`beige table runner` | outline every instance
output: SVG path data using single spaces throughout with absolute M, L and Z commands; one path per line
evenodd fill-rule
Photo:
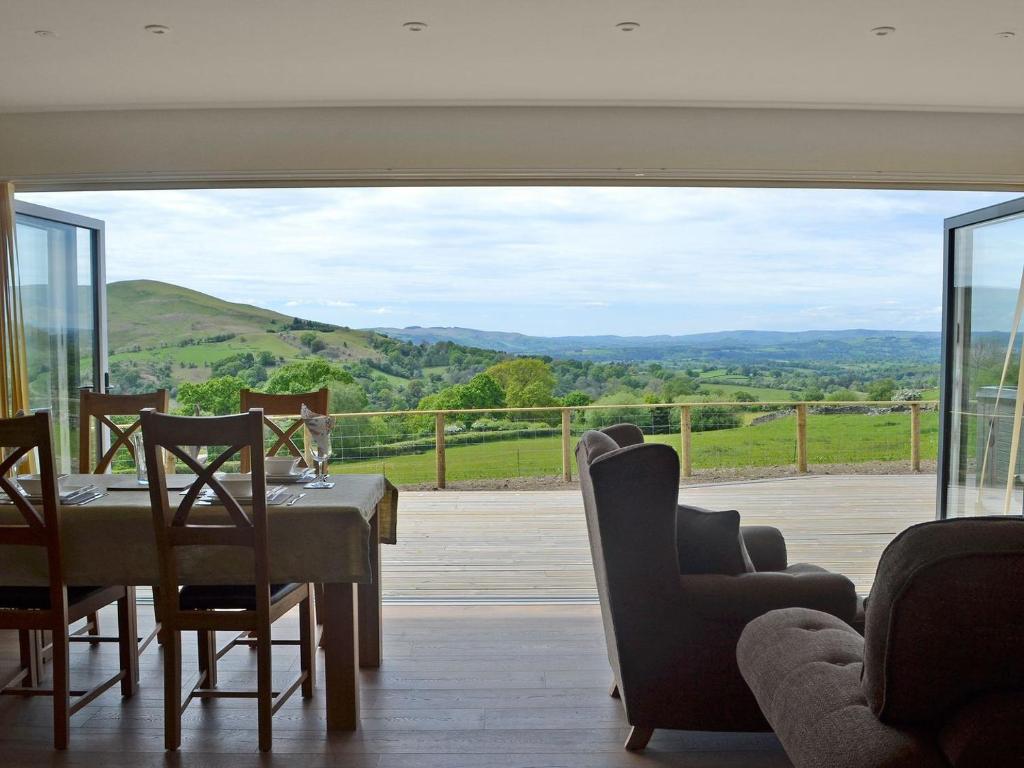
M 333 475 L 334 489 L 312 490 L 294 506 L 268 506 L 271 582 L 361 583 L 370 581 L 369 546 L 370 521 L 377 512 L 381 543 L 394 544 L 397 539 L 397 490 L 381 475 Z M 134 491 L 112 491 L 106 496 L 83 507 L 62 506 L 62 536 L 65 577 L 70 586 L 123 584 L 152 586 L 160 581 L 148 489 Z M 183 548 L 179 558 L 182 581 L 189 584 L 239 584 L 253 581 L 252 557 L 247 550 L 233 547 Z M 47 584 L 45 554 L 35 547 L 4 547 L 0 549 L 0 584 L 15 586 L 41 586 Z M 193 521 L 226 519 L 226 512 L 216 506 L 194 508 Z M 123 482 L 123 475 L 92 475 L 71 477 L 103 486 Z M 13 506 L 0 506 L 0 524 L 23 521 Z M 173 490 L 171 496 L 174 505 L 182 498 Z

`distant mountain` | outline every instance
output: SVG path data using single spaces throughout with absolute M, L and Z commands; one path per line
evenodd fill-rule
M 741 330 L 684 335 L 626 336 L 609 335 L 544 337 L 507 332 L 484 331 L 457 327 L 413 327 L 403 328 L 375 328 L 376 332 L 415 343 L 455 342 L 464 345 L 522 355 L 535 355 L 603 361 L 652 361 L 675 362 L 710 359 L 741 363 L 819 361 L 868 362 L 908 361 L 930 363 L 939 361 L 941 335 L 937 332 L 856 329 L 794 332 Z

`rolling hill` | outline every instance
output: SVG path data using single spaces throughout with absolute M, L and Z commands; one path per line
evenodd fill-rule
M 154 367 L 171 364 L 175 381 L 201 381 L 209 376 L 208 365 L 231 355 L 247 352 L 257 355 L 265 351 L 281 363 L 308 356 L 311 351 L 302 339 L 302 334 L 313 331 L 322 347 L 315 354 L 339 362 L 382 362 L 383 356 L 377 347 L 383 339 L 376 333 L 302 320 L 250 305 L 230 302 L 180 286 L 149 280 L 113 282 L 107 285 L 109 354 L 112 371 L 123 365 L 138 369 L 145 379 L 155 379 Z
M 811 361 L 852 363 L 871 362 L 893 362 L 938 363 L 941 335 L 937 332 L 925 332 L 853 329 L 848 330 L 791 332 L 742 330 L 675 336 L 582 336 L 540 337 L 514 333 L 486 331 L 455 327 L 408 327 L 404 328 L 375 328 L 376 332 L 414 343 L 436 343 L 444 341 L 520 355 L 542 355 L 604 362 L 615 361 L 631 362 L 646 361 L 677 363 L 711 360 L 740 364 L 777 362 L 796 363 Z

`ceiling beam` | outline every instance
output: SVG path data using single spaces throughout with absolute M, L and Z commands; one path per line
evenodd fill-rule
M 234 186 L 439 184 L 636 184 L 1024 189 L 1024 115 L 863 110 L 627 107 L 360 107 L 346 108 L 214 109 L 51 112 L 0 115 L 0 179 L 12 179 L 22 191 Z

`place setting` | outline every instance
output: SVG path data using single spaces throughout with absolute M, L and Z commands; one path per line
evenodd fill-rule
M 92 483 L 78 482 L 67 476 L 59 476 L 58 481 L 58 500 L 61 505 L 68 506 L 83 506 L 107 495 L 107 490 Z M 40 475 L 25 475 L 17 477 L 13 484 L 16 490 L 20 490 L 24 499 L 33 504 L 42 504 L 42 481 Z M 14 501 L 5 493 L 0 498 L 0 504 L 12 505 Z

